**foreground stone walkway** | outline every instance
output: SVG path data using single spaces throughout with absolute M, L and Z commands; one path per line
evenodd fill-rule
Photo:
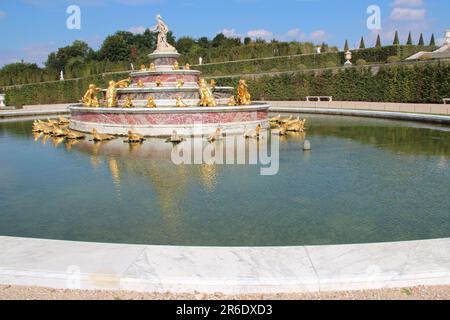
M 450 286 L 419 287 L 399 289 L 392 289 L 319 293 L 262 294 L 256 295 L 225 295 L 220 293 L 210 294 L 182 294 L 160 293 L 150 293 L 102 291 L 58 290 L 46 288 L 13 286 L 0 286 L 0 300 L 359 300 L 363 299 L 386 300 L 450 300 Z

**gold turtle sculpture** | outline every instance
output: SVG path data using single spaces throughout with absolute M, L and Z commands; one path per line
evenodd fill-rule
M 129 132 L 128 130 L 128 135 L 127 140 L 123 141 L 125 142 L 128 143 L 142 143 L 146 139 L 141 135 L 134 133 L 130 130 Z
M 210 143 L 220 140 L 223 137 L 222 132 L 220 128 L 217 128 L 216 132 L 208 137 L 207 140 Z
M 53 127 L 52 136 L 57 137 L 66 137 L 68 133 L 69 132 L 65 129 L 63 129 L 57 126 L 55 126 Z
M 93 140 L 93 141 L 97 142 L 113 140 L 114 139 L 116 139 L 116 137 L 112 135 L 104 134 L 99 134 L 95 128 L 92 130 Z
M 71 140 L 78 140 L 85 139 L 86 136 L 84 134 L 74 131 L 68 130 L 67 134 L 66 139 Z
M 174 130 L 170 138 L 167 139 L 166 142 L 175 143 L 173 144 L 178 144 L 186 140 L 182 137 L 178 135 L 177 131 Z
M 70 124 L 70 120 L 67 119 L 61 116 L 61 117 L 58 118 L 58 125 L 63 126 L 61 125 L 66 125 Z
M 246 132 L 244 135 L 245 138 L 248 139 L 252 138 L 259 139 L 261 135 L 261 131 L 262 127 L 259 123 L 254 131 Z

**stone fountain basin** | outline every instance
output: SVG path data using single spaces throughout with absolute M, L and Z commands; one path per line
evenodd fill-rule
M 191 107 L 181 108 L 169 107 L 147 108 L 87 108 L 80 105 L 74 105 L 69 108 L 71 115 L 71 129 L 82 132 L 91 132 L 94 128 L 101 134 L 127 135 L 129 130 L 148 137 L 163 137 L 170 136 L 175 129 L 179 135 L 190 136 L 206 135 L 214 133 L 219 127 L 228 134 L 241 134 L 247 130 L 254 129 L 259 124 L 267 128 L 269 124 L 269 104 L 254 104 L 252 105 L 231 107 L 227 106 L 207 107 Z

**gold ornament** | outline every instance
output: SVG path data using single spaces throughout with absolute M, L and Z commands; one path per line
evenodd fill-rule
M 210 88 L 208 86 L 206 81 L 203 78 L 199 80 L 199 88 L 201 100 L 200 101 L 200 106 L 211 107 L 217 106 L 216 100 L 215 99 Z
M 153 97 L 151 96 L 149 96 L 147 100 L 147 108 L 155 108 L 157 107 Z
M 97 96 L 96 97 L 97 93 L 101 91 L 100 87 L 99 89 L 95 84 L 91 84 L 90 83 L 89 88 L 85 94 L 82 99 L 83 105 L 86 107 L 94 107 L 96 108 L 100 106 Z
M 238 103 L 241 105 L 250 105 L 251 103 L 251 96 L 248 90 L 248 86 L 245 80 L 241 80 L 239 81 L 238 90 Z

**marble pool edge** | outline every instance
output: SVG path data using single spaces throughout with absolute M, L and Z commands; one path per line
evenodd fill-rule
M 421 285 L 450 285 L 450 238 L 444 239 L 348 245 L 285 247 L 190 247 L 135 245 L 79 242 L 9 237 L 0 237 L 0 284 L 45 287 L 60 289 L 117 290 L 145 292 L 249 294 L 268 293 L 293 293 L 339 291 L 409 287 Z

